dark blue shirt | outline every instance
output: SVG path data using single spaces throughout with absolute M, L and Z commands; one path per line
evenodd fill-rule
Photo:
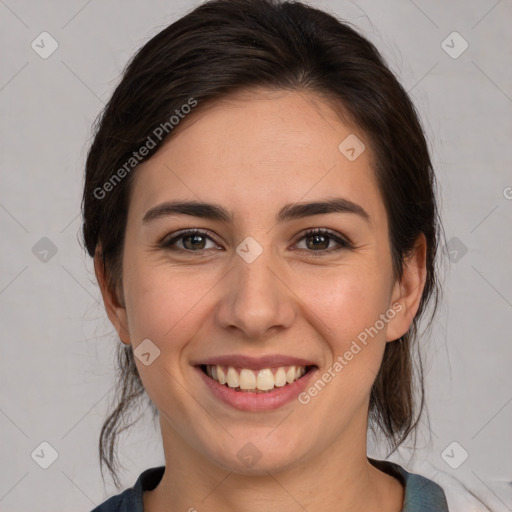
M 405 487 L 405 494 L 402 512 L 449 512 L 444 491 L 438 484 L 422 476 L 408 472 L 397 464 L 387 461 L 369 459 L 371 463 L 379 469 L 399 479 Z M 110 498 L 90 512 L 144 512 L 142 495 L 144 491 L 153 490 L 158 485 L 162 478 L 165 470 L 165 466 L 151 468 L 143 472 L 132 487 L 117 495 Z

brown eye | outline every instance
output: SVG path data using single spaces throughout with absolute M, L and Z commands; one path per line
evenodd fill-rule
M 173 249 L 176 245 L 176 249 L 191 252 L 198 252 L 212 248 L 213 247 L 206 247 L 207 240 L 214 242 L 212 238 L 205 232 L 200 230 L 190 230 L 185 232 L 184 232 L 163 243 L 163 247 Z M 178 244 L 177 242 L 182 242 Z
M 340 250 L 351 246 L 349 242 L 329 230 L 319 228 L 307 231 L 299 241 L 305 240 L 306 249 L 310 252 L 331 252 Z M 333 240 L 339 247 L 330 248 Z

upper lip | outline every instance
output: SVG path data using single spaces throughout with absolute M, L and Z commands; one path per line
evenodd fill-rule
M 258 357 L 254 357 L 243 355 L 231 354 L 233 355 L 224 355 L 211 357 L 200 361 L 192 361 L 191 364 L 195 366 L 206 365 L 216 366 L 214 365 L 228 366 L 258 370 L 268 368 L 290 366 L 317 366 L 312 361 L 300 358 L 278 354 L 274 354 Z

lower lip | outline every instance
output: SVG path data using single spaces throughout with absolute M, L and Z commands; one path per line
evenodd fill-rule
M 311 378 L 316 374 L 318 368 L 314 368 L 292 383 L 281 387 L 274 387 L 273 390 L 262 393 L 256 393 L 244 391 L 237 391 L 227 386 L 222 384 L 206 375 L 198 366 L 194 367 L 198 371 L 207 387 L 215 396 L 225 403 L 237 409 L 247 411 L 266 411 L 276 409 L 297 398 L 300 393 L 303 392 Z

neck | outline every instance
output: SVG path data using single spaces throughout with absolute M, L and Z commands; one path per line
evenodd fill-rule
M 160 418 L 166 463 L 166 469 L 160 484 L 152 491 L 146 491 L 143 496 L 145 512 L 161 512 L 172 510 L 195 511 L 255 512 L 263 510 L 270 512 L 294 512 L 301 509 L 311 512 L 354 512 L 372 510 L 379 510 L 383 512 L 401 512 L 405 491 L 399 481 L 377 469 L 369 463 L 366 453 L 366 427 L 355 429 L 356 435 L 341 435 L 335 445 L 330 445 L 322 452 L 304 462 L 283 471 L 266 471 L 262 474 L 242 474 L 223 469 L 195 450 L 178 436 L 169 423 Z

